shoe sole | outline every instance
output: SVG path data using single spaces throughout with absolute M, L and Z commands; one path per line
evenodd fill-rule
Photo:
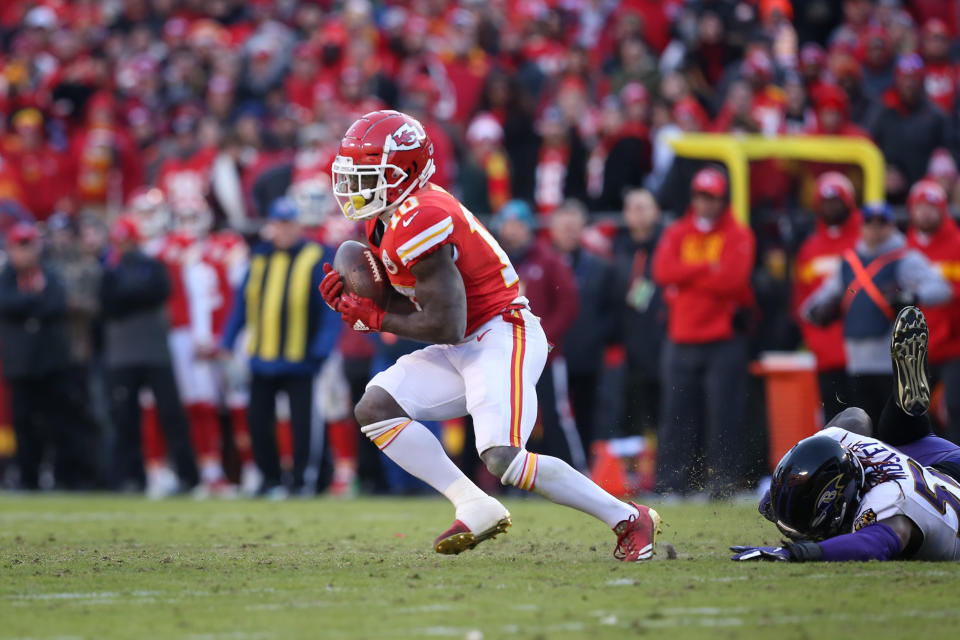
M 648 514 L 651 520 L 653 532 L 651 543 L 643 548 L 635 561 L 638 562 L 648 560 L 654 556 L 657 537 L 661 534 L 662 519 L 656 510 L 648 507 Z
M 900 311 L 895 321 L 891 339 L 891 355 L 894 365 L 897 387 L 897 403 L 904 412 L 912 416 L 921 416 L 928 410 L 930 403 L 930 390 L 926 372 L 928 337 L 928 326 L 922 313 L 917 307 L 907 307 Z
M 505 533 L 512 524 L 510 516 L 506 516 L 498 521 L 494 526 L 478 534 L 470 532 L 465 532 L 452 535 L 439 541 L 435 545 L 435 552 L 447 555 L 455 555 L 465 551 L 471 550 L 481 543 L 489 539 L 495 538 L 499 534 Z

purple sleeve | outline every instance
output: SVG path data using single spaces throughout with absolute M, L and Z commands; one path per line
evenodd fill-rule
M 891 527 L 883 523 L 876 523 L 852 533 L 842 535 L 822 541 L 819 545 L 823 552 L 822 561 L 850 561 L 889 560 L 898 557 L 902 550 L 901 540 Z

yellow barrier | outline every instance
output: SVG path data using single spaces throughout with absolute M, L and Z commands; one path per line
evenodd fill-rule
M 884 178 L 885 174 L 885 161 L 880 151 L 872 141 L 866 138 L 838 136 L 788 136 L 768 137 L 757 135 L 741 135 L 694 133 L 670 141 L 676 155 L 693 158 L 718 161 L 726 165 L 730 178 L 731 207 L 736 218 L 746 224 L 749 220 L 749 161 L 767 158 L 786 158 L 821 162 L 857 164 L 861 167 L 864 177 L 864 203 L 879 203 L 885 200 Z

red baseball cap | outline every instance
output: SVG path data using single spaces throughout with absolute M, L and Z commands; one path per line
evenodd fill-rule
M 727 180 L 723 173 L 717 169 L 711 167 L 707 167 L 697 172 L 694 177 L 691 184 L 691 193 L 704 193 L 719 198 L 725 197 L 727 190 Z
M 123 215 L 115 220 L 110 229 L 110 239 L 113 244 L 118 244 L 131 241 L 139 244 L 140 238 L 139 226 L 135 218 L 131 215 Z
M 649 99 L 649 94 L 646 88 L 640 82 L 632 82 L 627 84 L 622 88 L 620 97 L 624 105 L 628 105 L 636 103 L 646 103 Z
M 13 245 L 36 241 L 39 236 L 36 226 L 28 222 L 19 222 L 9 229 L 6 236 L 6 242 L 8 246 Z

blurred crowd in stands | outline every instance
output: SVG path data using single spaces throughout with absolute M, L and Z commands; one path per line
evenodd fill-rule
M 950 214 L 960 205 L 960 3 L 935 0 L 412 0 L 8 0 L 0 5 L 0 230 L 5 238 L 5 265 L 0 276 L 0 345 L 8 415 L 17 437 L 0 437 L 0 459 L 16 450 L 16 464 L 0 464 L 8 486 L 144 490 L 157 497 L 190 489 L 202 495 L 259 494 L 416 490 L 358 434 L 350 409 L 372 374 L 416 346 L 390 336 L 357 335 L 315 308 L 315 270 L 339 243 L 359 233 L 337 210 L 330 191 L 330 166 L 341 135 L 353 120 L 372 109 L 395 108 L 419 118 L 435 146 L 435 178 L 488 223 L 511 258 L 555 348 L 539 386 L 541 426 L 532 445 L 588 469 L 598 440 L 637 434 L 658 445 L 656 490 L 723 495 L 766 473 L 764 387 L 748 366 L 762 351 L 812 351 L 826 416 L 849 404 L 878 412 L 892 380 L 885 345 L 893 312 L 910 303 L 928 311 L 934 379 L 945 389 L 934 407 L 939 430 L 960 441 L 960 234 Z M 887 203 L 864 203 L 861 169 L 830 161 L 751 161 L 749 226 L 733 220 L 723 167 L 674 155 L 670 140 L 692 132 L 870 137 L 884 155 Z M 474 465 L 468 422 L 435 425 L 460 464 Z

